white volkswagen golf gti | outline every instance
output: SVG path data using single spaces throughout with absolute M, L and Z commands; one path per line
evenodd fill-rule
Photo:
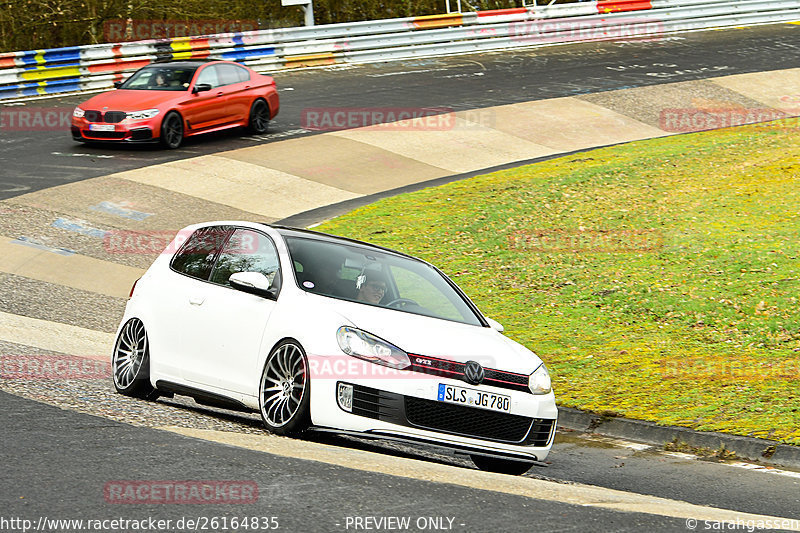
M 502 325 L 484 316 L 456 284 L 435 267 L 411 256 L 362 242 L 305 230 L 245 222 L 212 222 L 189 226 L 181 231 L 134 286 L 118 331 L 112 360 L 114 386 L 121 394 L 150 399 L 177 394 L 193 397 L 198 403 L 231 409 L 259 412 L 269 432 L 296 437 L 308 429 L 442 446 L 470 456 L 480 469 L 520 474 L 548 455 L 556 429 L 557 410 L 548 372 L 539 356 L 501 334 Z

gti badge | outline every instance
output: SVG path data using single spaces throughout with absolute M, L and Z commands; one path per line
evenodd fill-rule
M 464 373 L 466 379 L 470 384 L 477 385 L 481 383 L 484 379 L 485 375 L 483 367 L 478 363 L 474 361 L 468 361 L 465 366 Z

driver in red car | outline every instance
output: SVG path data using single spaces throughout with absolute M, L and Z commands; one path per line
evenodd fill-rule
M 168 85 L 165 75 L 161 72 L 158 72 L 155 76 L 154 81 L 155 87 L 160 88 L 169 86 Z

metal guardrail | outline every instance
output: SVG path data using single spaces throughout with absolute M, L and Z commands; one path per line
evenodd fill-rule
M 109 88 L 139 67 L 161 59 L 214 58 L 238 61 L 262 72 L 301 67 L 369 62 L 525 47 L 545 46 L 557 43 L 615 39 L 666 34 L 676 32 L 735 26 L 800 21 L 800 0 L 596 0 L 588 2 L 371 21 L 191 37 L 71 47 L 0 54 L 0 101 L 20 97 Z

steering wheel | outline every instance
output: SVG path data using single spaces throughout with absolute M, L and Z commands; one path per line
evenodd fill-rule
M 420 306 L 417 302 L 411 299 L 405 298 L 397 298 L 385 304 L 390 307 L 395 306 L 399 308 L 403 307 L 406 305 L 415 305 Z

